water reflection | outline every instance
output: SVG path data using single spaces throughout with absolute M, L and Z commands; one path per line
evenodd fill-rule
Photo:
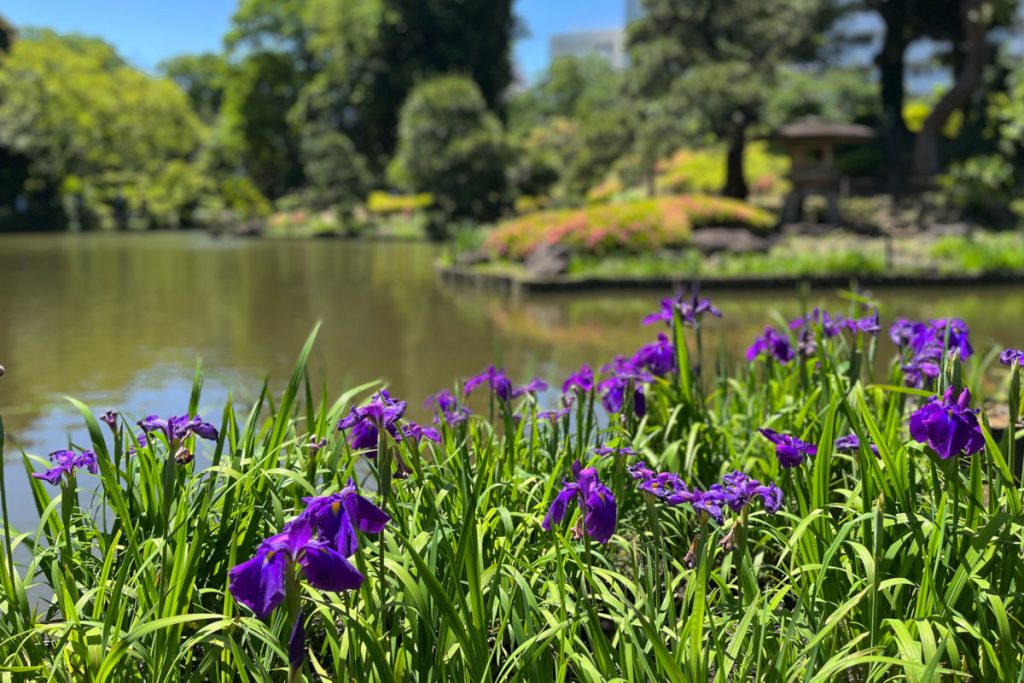
M 213 239 L 201 234 L 153 235 L 54 235 L 0 238 L 0 361 L 9 371 L 0 382 L 0 405 L 14 446 L 46 453 L 80 432 L 78 417 L 60 396 L 74 394 L 99 409 L 116 406 L 130 414 L 173 413 L 184 409 L 195 364 L 201 357 L 208 378 L 204 400 L 211 409 L 231 391 L 244 403 L 269 373 L 273 384 L 282 385 L 304 340 L 318 319 L 324 322 L 313 358 L 313 376 L 324 377 L 333 393 L 354 383 L 383 378 L 413 406 L 430 393 L 494 361 L 505 364 L 517 379 L 536 373 L 555 380 L 582 362 L 600 364 L 616 352 L 628 352 L 656 334 L 638 323 L 657 303 L 656 293 L 554 295 L 519 299 L 447 289 L 434 278 L 432 247 L 417 244 L 326 241 L 278 242 Z M 969 290 L 876 292 L 884 302 L 883 317 L 960 315 L 972 325 L 976 346 L 983 349 L 994 343 L 1022 343 L 1018 320 L 1024 308 L 1024 287 Z M 802 309 L 796 295 L 778 293 L 712 294 L 727 316 L 708 328 L 708 347 L 741 350 L 774 311 L 791 318 Z M 815 294 L 814 301 L 843 306 L 832 297 Z

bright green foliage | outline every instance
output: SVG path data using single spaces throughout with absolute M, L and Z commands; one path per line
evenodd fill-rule
M 385 215 L 396 213 L 409 214 L 427 209 L 433 204 L 433 197 L 426 193 L 414 195 L 397 195 L 375 190 L 368 195 L 366 209 L 372 213 Z
M 334 424 L 369 387 L 356 388 L 333 401 L 311 388 L 305 368 L 313 342 L 308 343 L 283 394 L 274 400 L 265 389 L 247 412 L 224 406 L 218 443 L 180 466 L 161 439 L 134 454 L 132 420 L 110 432 L 79 402 L 89 435 L 79 444 L 97 452 L 100 473 L 79 472 L 56 489 L 29 479 L 40 522 L 34 531 L 4 527 L 0 552 L 0 668 L 18 678 L 69 681 L 289 681 L 287 642 L 293 626 L 281 608 L 263 623 L 228 596 L 226 573 L 304 508 L 303 497 L 338 491 L 352 475 L 393 518 L 380 536 L 362 536 L 353 561 L 368 580 L 358 592 L 334 594 L 301 587 L 306 636 L 303 665 L 290 680 L 431 681 L 716 681 L 1018 681 L 1024 671 L 1021 537 L 1023 520 L 1013 432 L 996 439 L 985 427 L 986 447 L 974 456 L 943 461 L 907 436 L 907 419 L 930 392 L 903 389 L 899 360 L 878 374 L 874 359 L 898 354 L 886 337 L 825 336 L 815 328 L 816 351 L 784 365 L 763 360 L 729 369 L 702 348 L 701 328 L 686 329 L 677 321 L 667 331 L 676 344 L 677 371 L 650 383 L 643 420 L 630 409 L 605 420 L 592 392 L 579 396 L 570 419 L 542 420 L 532 399 L 472 406 L 482 411 L 456 426 L 441 425 L 442 444 L 380 438 L 377 460 L 352 452 Z M 735 469 L 783 489 L 782 510 L 771 515 L 756 502 L 720 525 L 684 506 L 671 507 L 638 491 L 625 468 L 640 458 L 702 490 Z M 574 511 L 562 526 L 544 532 L 540 521 L 576 458 L 596 467 L 618 501 L 618 529 L 604 547 L 573 535 Z M 784 472 L 758 427 L 768 427 L 817 443 L 817 455 Z M 937 388 L 981 385 L 982 366 L 945 361 Z M 1020 369 L 1015 367 L 996 396 L 1017 416 L 1021 397 Z M 853 432 L 863 445 L 857 451 L 836 453 L 833 439 Z M 393 480 L 389 466 L 398 453 L 412 466 L 408 479 Z M 595 445 L 632 448 L 638 455 L 593 456 Z M 0 477 L 0 505 L 7 520 L 12 482 Z M 305 446 L 311 438 L 327 437 L 328 447 L 314 454 Z M 201 377 L 196 378 L 189 413 L 201 406 Z M 41 459 L 24 455 L 25 470 L 38 471 Z
M 110 46 L 97 40 L 77 37 L 63 37 L 44 31 L 18 41 L 0 71 L 0 145 L 31 158 L 34 174 L 54 181 L 70 174 L 89 179 L 105 172 L 146 172 L 169 160 L 183 158 L 194 152 L 201 141 L 202 129 L 182 92 L 168 80 L 155 79 L 125 65 Z
M 575 253 L 602 254 L 621 252 L 648 252 L 664 248 L 685 246 L 689 242 L 693 229 L 710 226 L 746 227 L 764 232 L 774 226 L 775 218 L 769 213 L 738 201 L 704 195 L 691 195 L 631 201 L 576 209 L 537 212 L 500 223 L 486 238 L 484 246 L 494 256 L 521 261 L 543 245 L 556 245 L 564 247 Z
M 23 186 L 11 190 L 31 195 L 49 188 L 62 190 L 71 218 L 85 227 L 95 220 L 98 212 L 105 211 L 115 196 L 144 192 L 145 185 L 161 183 L 158 176 L 169 162 L 183 163 L 198 150 L 205 131 L 182 92 L 169 80 L 152 78 L 125 65 L 112 48 L 98 40 L 73 36 L 65 37 L 47 31 L 31 34 L 18 42 L 0 69 L 0 148 L 28 162 Z
M 409 191 L 430 193 L 447 217 L 486 220 L 495 218 L 505 201 L 506 191 L 505 169 L 508 153 L 499 121 L 487 108 L 479 89 L 467 78 L 448 76 L 424 82 L 413 91 L 403 107 L 399 127 L 399 145 L 388 174 L 394 182 Z
M 301 132 L 301 155 L 304 174 L 309 186 L 310 205 L 314 208 L 339 207 L 343 213 L 349 212 L 365 195 L 370 184 L 370 174 L 365 160 L 348 137 L 339 132 L 324 129 L 315 125 L 309 125 Z

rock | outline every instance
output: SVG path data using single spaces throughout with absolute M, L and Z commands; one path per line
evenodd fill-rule
M 968 224 L 961 222 L 955 223 L 934 223 L 927 228 L 927 234 L 937 237 L 963 237 L 971 234 L 971 228 Z
M 767 252 L 770 248 L 772 243 L 770 239 L 758 236 L 748 230 L 736 228 L 703 228 L 695 231 L 691 239 L 691 245 L 705 254 L 712 254 L 720 252 L 740 253 L 755 252 Z
M 458 253 L 455 259 L 455 265 L 467 267 L 485 263 L 491 260 L 489 253 L 482 249 Z
M 568 272 L 569 254 L 567 248 L 557 245 L 544 245 L 533 251 L 527 258 L 524 264 L 527 274 L 534 278 L 550 278 L 564 275 Z
M 262 220 L 258 218 L 254 218 L 240 224 L 234 229 L 233 234 L 239 237 L 258 237 L 262 235 L 264 229 L 264 225 Z

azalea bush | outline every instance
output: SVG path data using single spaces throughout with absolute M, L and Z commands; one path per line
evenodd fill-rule
M 11 680 L 102 681 L 837 681 L 1019 680 L 1024 675 L 1022 522 L 1018 433 L 989 429 L 983 397 L 1006 404 L 1013 424 L 1020 413 L 1022 350 L 1002 350 L 998 374 L 986 369 L 961 319 L 883 321 L 869 301 L 855 297 L 845 312 L 814 310 L 787 324 L 772 320 L 734 365 L 704 349 L 705 331 L 730 313 L 695 295 L 669 298 L 640 322 L 651 329 L 651 342 L 596 369 L 585 366 L 565 377 L 521 381 L 495 366 L 439 390 L 414 417 L 406 402 L 377 386 L 357 387 L 336 398 L 313 386 L 305 366 L 315 340 L 310 338 L 283 393 L 262 392 L 253 405 L 200 414 L 202 378 L 178 414 L 137 419 L 73 402 L 85 420 L 81 440 L 56 445 L 50 458 L 22 455 L 39 518 L 37 529 L 4 528 L 0 558 L 0 671 Z M 7 520 L 13 481 L 0 479 L 0 503 Z
M 770 213 L 739 201 L 705 195 L 686 196 L 645 199 L 578 209 L 544 211 L 501 222 L 485 239 L 484 246 L 493 256 L 521 260 L 540 247 L 546 245 L 566 247 L 574 253 L 597 254 L 621 252 L 642 253 L 670 247 L 684 246 L 689 243 L 693 229 L 716 225 L 748 228 L 765 232 L 775 225 L 775 218 Z

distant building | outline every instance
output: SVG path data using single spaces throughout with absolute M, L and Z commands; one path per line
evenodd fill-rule
M 627 65 L 627 57 L 625 43 L 625 32 L 620 28 L 599 30 L 558 34 L 551 37 L 549 45 L 550 58 L 553 62 L 558 57 L 569 55 L 581 57 L 589 55 L 598 55 L 606 59 L 614 68 L 621 69 Z
M 640 18 L 646 13 L 641 0 L 626 0 L 626 18 L 627 24 L 632 22 Z

